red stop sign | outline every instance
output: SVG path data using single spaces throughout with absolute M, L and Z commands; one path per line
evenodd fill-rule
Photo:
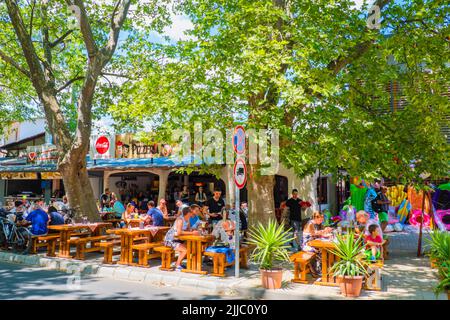
M 110 144 L 108 137 L 102 136 L 98 138 L 95 145 L 96 149 L 99 154 L 104 154 L 109 150 Z

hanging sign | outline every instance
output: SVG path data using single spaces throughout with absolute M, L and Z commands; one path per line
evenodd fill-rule
M 90 153 L 91 159 L 111 159 L 115 157 L 115 137 L 111 135 L 102 134 L 104 135 L 93 135 L 90 140 L 91 144 L 90 149 Z

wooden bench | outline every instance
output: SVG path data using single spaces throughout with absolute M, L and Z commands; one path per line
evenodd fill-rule
M 69 244 L 74 244 L 76 247 L 76 254 L 75 259 L 82 260 L 86 259 L 85 258 L 85 253 L 88 252 L 101 251 L 103 248 L 96 245 L 98 243 L 102 240 L 112 240 L 117 238 L 117 237 L 109 235 L 104 235 L 106 236 L 83 237 L 79 238 L 72 238 L 68 240 Z M 87 248 L 87 243 L 91 243 L 91 247 Z
M 162 253 L 157 253 L 151 252 L 154 248 L 159 247 L 163 244 L 160 242 L 146 242 L 148 243 L 144 243 L 136 244 L 132 245 L 132 250 L 134 250 L 138 251 L 138 266 L 145 267 L 149 267 L 148 260 L 153 258 L 160 257 Z
M 174 260 L 174 254 L 175 252 L 172 247 L 164 246 L 161 246 L 153 248 L 154 251 L 161 253 L 161 258 L 162 264 L 160 268 L 159 267 L 160 270 L 169 271 L 173 271 L 174 269 L 175 268 L 171 267 L 172 260 Z
M 144 244 L 149 242 L 149 237 L 147 236 L 140 236 L 142 237 L 137 237 L 133 239 L 133 244 L 135 244 L 144 243 Z
M 226 254 L 217 252 L 204 252 L 204 255 L 213 258 L 213 273 L 210 274 L 213 276 L 224 277 L 226 276 L 225 272 L 225 268 L 234 265 L 235 261 L 229 264 L 226 260 Z M 248 255 L 249 247 L 244 246 L 239 248 L 239 257 L 240 267 L 246 269 L 248 268 Z
M 95 246 L 102 248 L 104 251 L 104 258 L 103 263 L 106 264 L 114 264 L 112 257 L 114 254 L 113 249 L 115 246 L 119 246 L 122 244 L 121 243 L 120 239 L 114 239 L 110 241 L 108 241 L 95 243 Z
M 311 261 L 316 255 L 317 254 L 313 252 L 309 252 L 301 251 L 290 256 L 290 261 L 294 262 L 294 278 L 290 281 L 297 283 L 307 284 L 308 282 L 306 278 L 307 274 L 311 272 L 309 266 Z
M 60 238 L 59 234 L 54 234 L 56 235 L 52 235 L 34 236 L 32 238 L 32 246 L 31 253 L 35 254 L 36 253 L 38 248 L 45 247 L 47 248 L 47 256 L 51 257 L 55 257 L 56 256 L 55 251 L 56 253 L 56 244 L 59 238 Z

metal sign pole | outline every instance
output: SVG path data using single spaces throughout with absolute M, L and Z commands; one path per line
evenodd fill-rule
M 240 259 L 239 255 L 240 239 L 240 190 L 236 184 L 235 186 L 235 278 L 239 278 Z

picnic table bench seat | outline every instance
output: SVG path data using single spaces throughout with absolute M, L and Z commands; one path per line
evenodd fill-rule
M 162 246 L 162 242 L 147 242 L 145 243 L 133 244 L 132 246 L 132 250 L 134 251 L 138 251 L 138 265 L 142 267 L 149 267 L 148 260 L 153 258 L 160 257 L 161 253 L 157 252 L 159 253 L 151 252 L 154 248 Z
M 72 238 L 68 240 L 69 244 L 77 246 L 76 247 L 76 254 L 75 259 L 82 260 L 86 259 L 85 258 L 85 253 L 88 252 L 101 251 L 102 247 L 95 245 L 98 243 L 102 240 L 113 240 L 117 238 L 117 237 L 109 235 L 104 235 L 102 236 L 95 236 L 91 237 L 91 236 L 88 237 Z M 88 243 L 92 244 L 91 245 L 90 248 L 86 248 Z
M 364 282 L 364 290 L 381 291 L 382 289 L 382 284 L 381 269 L 382 269 L 384 265 L 384 261 L 382 260 L 377 260 L 377 261 L 373 263 L 369 263 L 366 269 L 367 273 L 368 271 L 368 276 L 365 277 Z
M 174 254 L 175 252 L 172 247 L 162 245 L 154 248 L 153 250 L 161 253 L 161 260 L 162 264 L 160 268 L 159 267 L 160 270 L 169 271 L 173 271 L 174 269 L 175 268 L 171 267 L 172 260 L 174 260 Z
M 32 246 L 31 253 L 35 254 L 36 252 L 37 254 L 37 249 L 41 247 L 46 247 L 47 249 L 47 256 L 51 257 L 55 257 L 56 256 L 55 251 L 56 253 L 56 244 L 59 238 L 59 234 L 57 235 L 49 235 L 33 236 L 32 239 Z
M 113 239 L 111 240 L 102 242 L 98 242 L 94 244 L 94 245 L 103 249 L 104 251 L 104 258 L 103 263 L 106 264 L 113 264 L 114 262 L 113 263 L 112 257 L 114 254 L 113 250 L 115 246 L 119 246 L 122 244 L 121 243 L 120 239 Z
M 228 263 L 226 260 L 226 254 L 218 252 L 204 252 L 204 255 L 213 258 L 213 273 L 210 274 L 213 276 L 224 277 L 226 276 L 225 272 L 225 268 L 234 265 L 235 261 Z M 239 250 L 240 267 L 246 269 L 248 268 L 248 252 L 250 248 L 246 246 L 242 246 Z
M 316 253 L 312 252 L 300 251 L 290 256 L 290 261 L 295 263 L 294 264 L 294 278 L 290 281 L 297 283 L 307 284 L 308 282 L 306 278 L 307 274 L 311 272 L 310 271 L 309 266 L 311 261 L 316 255 Z

